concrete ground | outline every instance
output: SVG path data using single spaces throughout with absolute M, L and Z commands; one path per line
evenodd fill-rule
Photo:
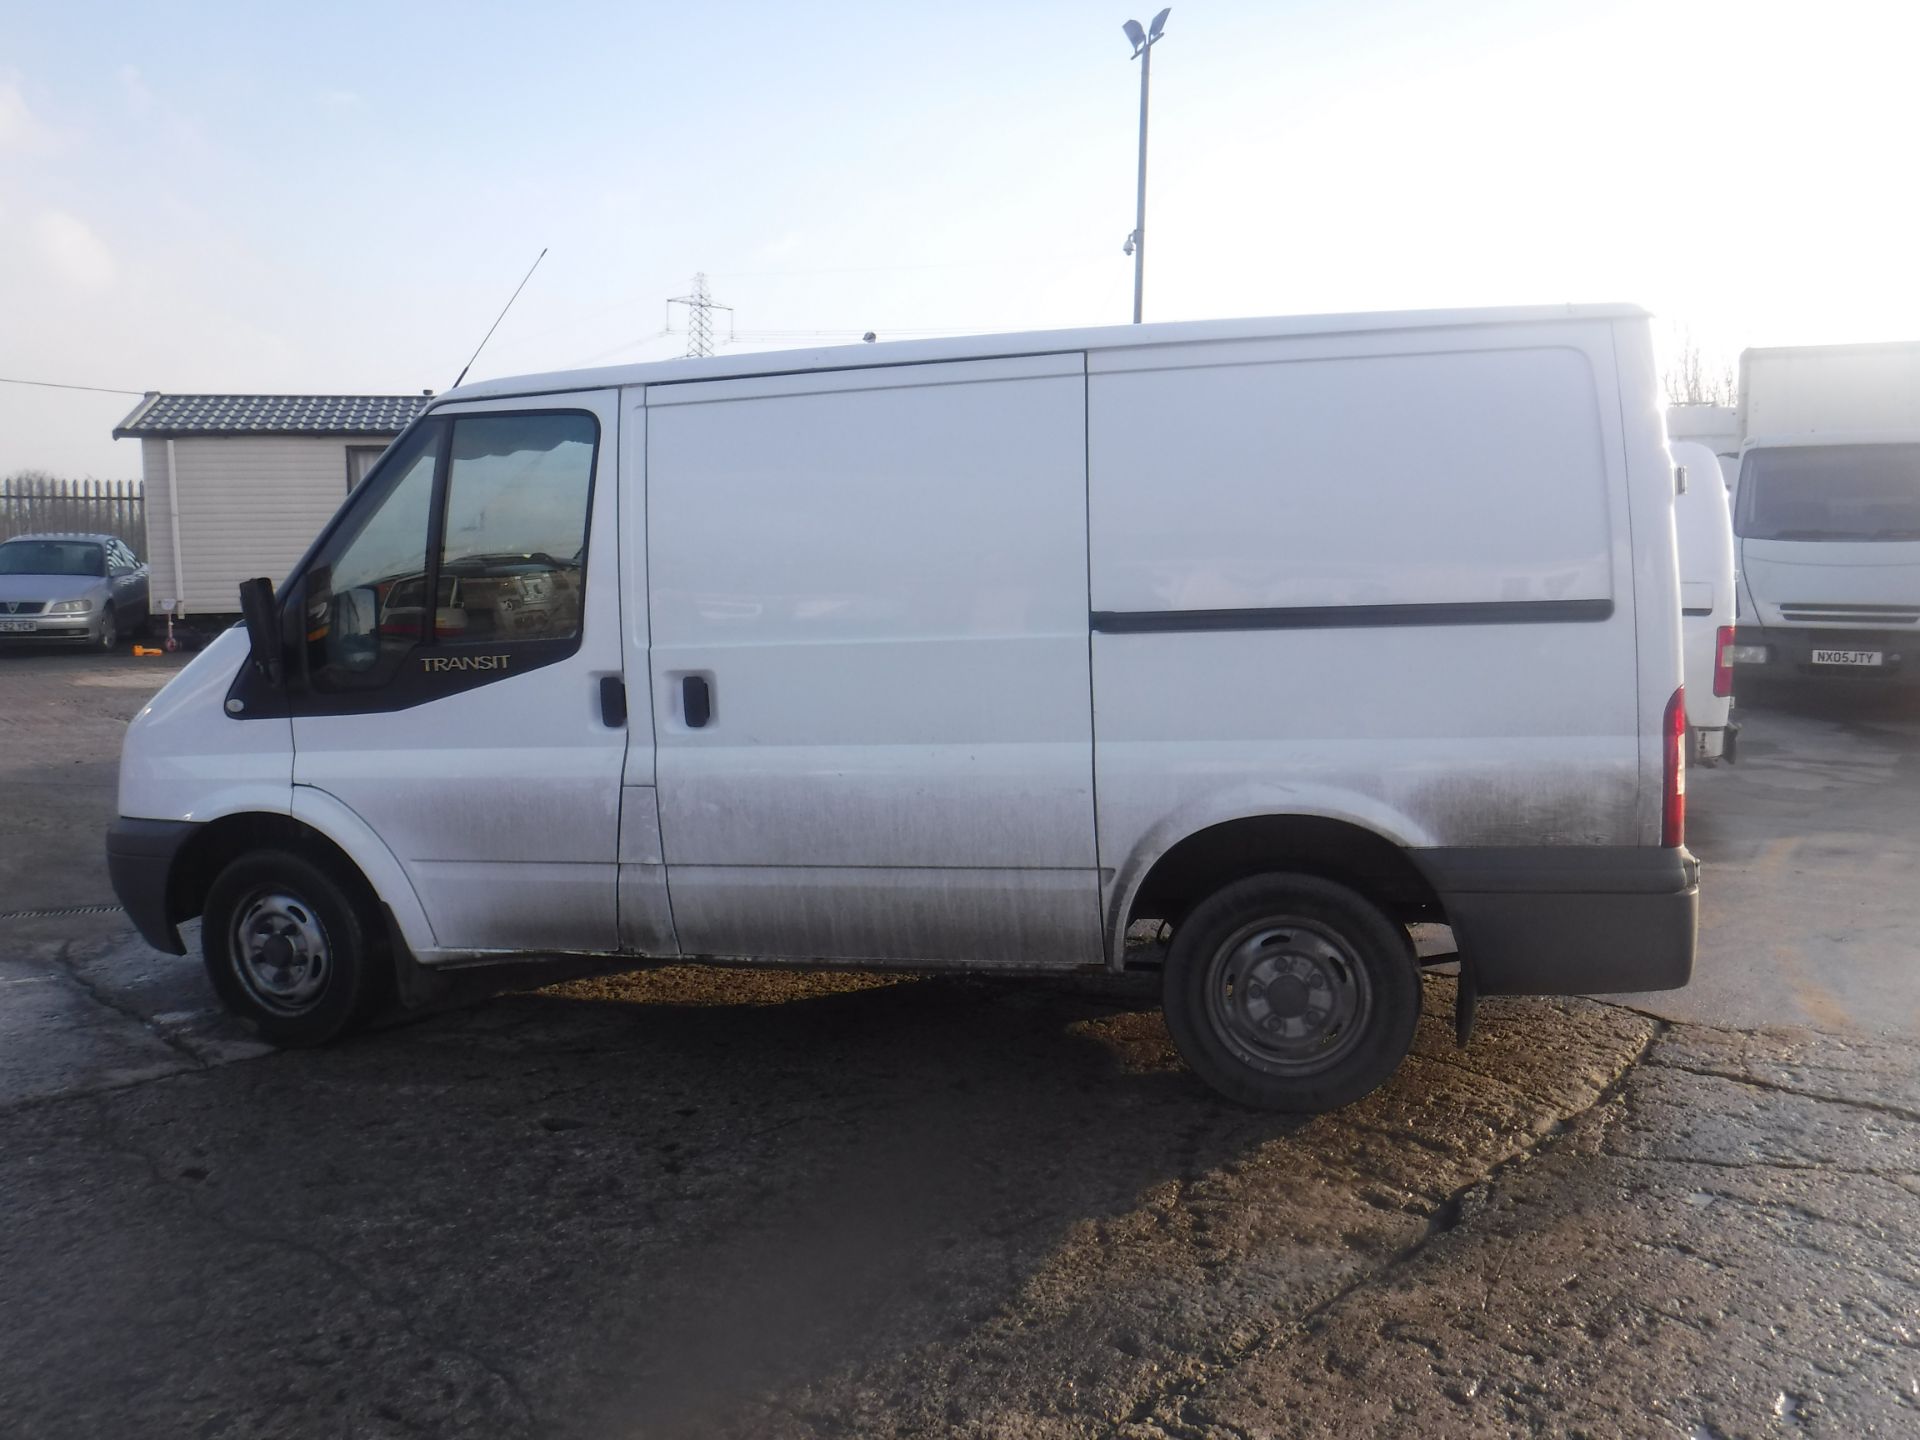
M 1706 927 L 1695 989 L 1621 1003 L 1488 1000 L 1471 1049 L 1452 1046 L 1449 981 L 1434 978 L 1416 1052 L 1394 1084 L 1356 1107 L 1303 1124 L 1217 1102 L 1178 1066 L 1144 983 L 924 980 L 677 968 L 496 999 L 311 1053 L 269 1053 L 217 1013 L 195 962 L 149 952 L 114 914 L 21 914 L 109 901 L 99 852 L 120 728 L 173 660 L 0 659 L 0 1137 L 0 1432 L 23 1435 L 778 1435 L 1896 1435 L 1920 1432 L 1920 1070 L 1912 1051 L 1920 990 L 1904 969 L 1920 732 L 1907 711 L 1800 704 L 1751 713 L 1740 767 L 1693 774 L 1693 837 L 1707 864 Z
M 1846 689 L 1768 694 L 1764 708 L 1743 705 L 1738 765 L 1689 772 L 1689 843 L 1708 865 L 1702 889 L 1702 936 L 1694 983 L 1684 990 L 1630 1000 L 1670 1019 L 1751 1028 L 1782 1024 L 1920 1036 L 1920 981 L 1915 980 L 1915 937 L 1920 925 L 1920 696 Z

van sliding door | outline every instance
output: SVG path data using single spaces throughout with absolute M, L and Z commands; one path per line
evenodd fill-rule
M 1094 828 L 1087 612 L 1084 365 L 1079 354 L 653 386 L 647 390 L 649 568 L 658 791 L 671 911 L 687 953 L 1078 965 L 1101 958 Z

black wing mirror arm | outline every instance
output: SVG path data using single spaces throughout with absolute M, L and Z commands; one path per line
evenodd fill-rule
M 283 682 L 282 643 L 271 581 L 263 576 L 241 582 L 239 589 L 243 619 L 249 636 L 251 663 L 269 684 L 278 688 Z

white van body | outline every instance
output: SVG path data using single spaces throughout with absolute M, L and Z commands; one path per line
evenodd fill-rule
M 378 914 L 403 965 L 436 968 L 533 955 L 696 957 L 1061 971 L 1126 965 L 1128 924 L 1148 917 L 1180 925 L 1232 881 L 1299 873 L 1390 918 L 1451 921 L 1474 993 L 1630 991 L 1685 984 L 1692 962 L 1695 868 L 1676 831 L 1675 731 L 1681 670 L 1672 492 L 1645 313 L 1628 307 L 1558 307 L 1157 325 L 732 356 L 482 382 L 445 394 L 389 452 L 281 589 L 271 681 L 236 628 L 198 657 L 129 727 L 111 855 L 116 886 L 149 940 L 178 953 L 177 923 L 213 903 L 269 1009 L 229 1001 L 298 1042 L 279 984 L 311 988 L 327 940 L 289 881 L 260 880 L 237 915 L 221 876 L 291 845 Z M 1271 936 L 1225 1025 L 1292 1035 L 1316 1017 L 1327 976 L 1351 978 L 1338 922 L 1306 918 L 1291 951 Z M 1352 1009 L 1339 1044 L 1373 1022 Z M 1284 1017 L 1245 997 L 1284 994 Z M 1298 1108 L 1351 1097 L 1334 1085 Z
M 1741 435 L 1738 407 L 1696 404 L 1672 404 L 1667 407 L 1667 430 L 1671 442 L 1694 441 L 1708 448 L 1715 457 L 1729 492 L 1737 480 Z
M 1920 680 L 1920 343 L 1749 350 L 1742 356 L 1741 407 L 1745 439 L 1734 500 L 1740 615 L 1733 660 L 1744 674 L 1818 682 L 1911 685 Z
M 1730 499 L 1716 455 L 1705 443 L 1676 439 L 1670 446 L 1676 465 L 1685 470 L 1686 486 L 1675 497 L 1675 512 L 1680 575 L 1685 686 L 1691 758 L 1709 765 L 1730 754 L 1730 726 L 1733 701 L 1730 664 L 1726 653 L 1733 641 L 1735 568 Z

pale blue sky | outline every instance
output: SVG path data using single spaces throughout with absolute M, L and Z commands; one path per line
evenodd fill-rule
M 0 375 L 166 390 L 380 392 L 446 387 L 538 249 L 551 253 L 473 373 L 477 376 L 677 354 L 662 303 L 703 268 L 756 346 L 807 342 L 791 332 L 1015 329 L 1122 321 L 1128 316 L 1137 74 L 1120 31 L 1128 0 L 1042 4 L 582 4 L 97 5 L 75 1 L 0 15 Z M 1155 60 L 1148 319 L 1570 300 L 1638 300 L 1728 354 L 1749 343 L 1920 337 L 1920 288 L 1913 284 L 1911 65 L 1919 6 L 1885 0 L 1781 4 L 1686 0 L 1300 0 L 1266 3 L 1177 3 Z M 106 434 L 133 398 L 0 387 L 0 467 L 131 476 L 138 453 Z

